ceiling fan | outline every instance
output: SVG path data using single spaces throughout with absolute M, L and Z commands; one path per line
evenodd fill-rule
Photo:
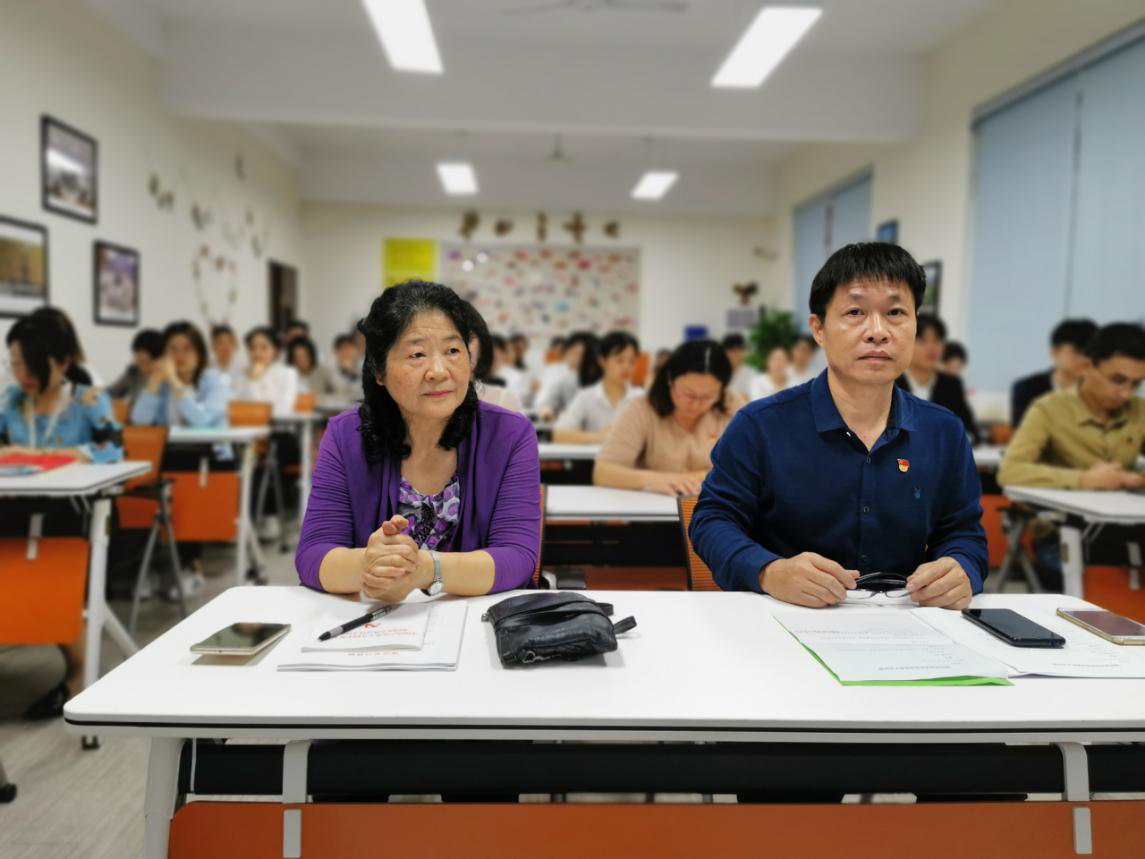
M 687 0 L 555 0 L 555 2 L 543 3 L 534 5 L 510 7 L 500 10 L 502 15 L 519 16 L 551 12 L 576 11 L 586 12 L 603 11 L 620 11 L 677 13 L 686 11 L 690 4 Z

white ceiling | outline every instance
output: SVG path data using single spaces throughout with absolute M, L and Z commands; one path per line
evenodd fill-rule
M 764 214 L 770 211 L 773 166 L 801 142 L 893 142 L 914 135 L 920 113 L 922 55 L 974 19 L 996 0 L 819 0 L 825 14 L 760 90 L 714 90 L 708 85 L 713 73 L 761 4 L 761 0 L 689 0 L 679 13 L 598 9 L 608 0 L 575 0 L 574 8 L 520 15 L 501 14 L 507 8 L 555 4 L 559 0 L 427 0 L 446 71 L 442 76 L 401 75 L 389 69 L 359 0 L 87 0 L 160 57 L 165 94 L 172 108 L 183 115 L 246 122 L 300 164 L 305 197 L 401 205 L 458 205 L 438 187 L 432 163 L 442 157 L 474 161 L 482 191 L 471 203 L 490 208 L 548 207 L 711 214 Z M 627 198 L 640 172 L 650 169 L 680 169 L 681 181 L 660 204 L 638 203 Z M 555 166 L 545 159 L 560 131 L 571 162 Z

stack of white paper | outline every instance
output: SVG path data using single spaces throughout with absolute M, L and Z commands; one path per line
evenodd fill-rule
M 946 678 L 1006 678 L 1014 672 L 1007 665 L 956 642 L 923 621 L 913 612 L 888 612 L 877 610 L 813 611 L 775 614 L 775 618 L 805 646 L 816 654 L 840 681 L 848 682 L 940 680 Z
M 459 659 L 468 605 L 466 600 L 459 599 L 423 604 L 427 617 L 422 645 L 418 648 L 408 646 L 388 647 L 372 645 L 370 649 L 348 650 L 323 650 L 313 647 L 314 642 L 308 642 L 297 656 L 288 655 L 276 668 L 281 671 L 367 671 L 390 670 L 455 670 Z
M 1058 616 L 1051 610 L 1021 610 L 1022 616 L 1065 637 L 1066 643 L 1062 648 L 1028 648 L 1009 645 L 962 617 L 960 613 L 937 608 L 921 608 L 914 612 L 934 628 L 963 645 L 1012 666 L 1014 675 L 1033 675 L 1076 678 L 1145 678 L 1145 648 L 1119 645 L 1101 638 Z
M 390 649 L 420 649 L 423 645 L 433 602 L 404 603 L 382 617 L 325 641 L 318 640 L 321 634 L 337 625 L 338 621 L 325 620 L 314 627 L 308 641 L 300 648 L 305 652 L 364 651 Z

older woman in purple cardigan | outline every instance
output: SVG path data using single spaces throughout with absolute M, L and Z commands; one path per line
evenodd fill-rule
M 477 311 L 446 286 L 412 281 L 385 290 L 358 326 L 367 340 L 363 406 L 331 420 L 315 464 L 312 488 L 295 560 L 301 582 L 309 587 L 336 593 L 364 593 L 370 598 L 399 603 L 416 587 L 430 594 L 478 595 L 529 586 L 539 552 L 541 515 L 538 450 L 534 428 L 524 416 L 478 401 L 473 383 L 471 349 Z

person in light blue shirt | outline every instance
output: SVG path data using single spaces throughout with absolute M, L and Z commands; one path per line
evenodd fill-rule
M 231 395 L 231 381 L 226 373 L 208 367 L 208 353 L 203 334 L 190 321 L 176 321 L 164 329 L 164 355 L 151 366 L 146 386 L 139 393 L 131 412 L 131 423 L 143 425 L 162 425 L 201 428 L 225 426 L 227 422 L 227 405 Z
M 115 421 L 109 398 L 105 393 L 86 384 L 87 378 L 72 360 L 70 343 L 63 328 L 46 317 L 30 316 L 19 320 L 11 327 L 6 338 L 13 377 L 16 383 L 0 396 L 0 455 L 50 451 L 92 463 L 113 463 L 123 459 L 121 429 Z
M 828 368 L 814 380 L 750 404 L 739 411 L 713 450 L 712 465 L 697 503 L 690 528 L 692 543 L 723 589 L 762 592 L 788 603 L 821 608 L 875 592 L 895 591 L 897 599 L 924 606 L 963 609 L 982 588 L 988 565 L 978 475 L 961 420 L 950 411 L 896 387 L 895 381 L 909 362 L 914 347 L 917 310 L 926 285 L 922 269 L 904 249 L 885 243 L 851 244 L 833 254 L 816 276 L 811 289 L 809 326 L 827 358 Z

